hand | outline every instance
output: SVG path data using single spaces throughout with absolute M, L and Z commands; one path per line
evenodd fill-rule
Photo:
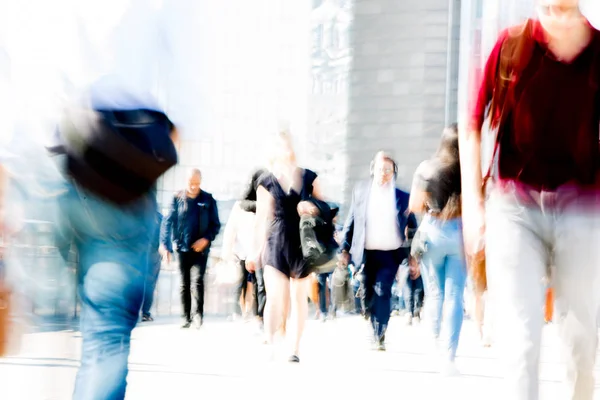
M 203 238 L 196 241 L 196 242 L 192 244 L 192 249 L 196 252 L 200 253 L 204 251 L 208 246 L 210 243 L 207 239 Z
M 303 201 L 298 204 L 297 209 L 299 215 L 309 215 L 314 216 L 318 215 L 318 208 L 312 203 L 308 201 Z
M 254 261 L 246 261 L 245 266 L 246 270 L 251 273 L 256 271 L 256 262 Z
M 170 264 L 172 260 L 172 253 L 167 250 L 165 246 L 161 245 L 159 249 L 159 252 L 163 259 L 167 260 L 167 264 Z
M 476 205 L 463 206 L 463 227 L 464 247 L 467 257 L 472 257 L 484 249 L 485 225 L 485 212 L 483 200 L 479 200 Z
M 340 263 L 345 266 L 349 266 L 348 265 L 350 262 L 350 256 L 348 252 L 344 251 L 340 254 Z

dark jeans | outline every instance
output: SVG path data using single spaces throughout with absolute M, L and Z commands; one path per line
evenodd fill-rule
M 255 272 L 255 277 L 256 283 L 254 286 L 255 296 L 256 300 L 254 305 L 255 307 L 255 312 L 258 317 L 263 318 L 266 301 L 266 293 L 264 279 L 264 268 L 257 268 Z
M 397 250 L 389 251 L 367 250 L 365 254 L 364 283 L 364 293 L 365 307 L 369 312 L 375 338 L 379 340 L 383 339 L 389 322 L 391 311 L 392 288 L 400 263 L 405 257 L 407 250 L 402 248 Z
M 181 300 L 183 308 L 183 317 L 188 321 L 192 321 L 191 308 L 191 271 L 193 267 L 197 267 L 198 269 L 195 285 L 196 314 L 203 318 L 204 312 L 204 277 L 206 270 L 208 258 L 208 250 L 202 253 L 192 252 L 179 252 L 179 265 L 181 276 Z
M 328 282 L 331 278 L 332 273 L 325 273 L 317 275 L 318 284 L 319 288 L 319 306 L 321 314 L 325 316 L 328 314 L 327 299 L 327 292 L 329 289 Z
M 148 272 L 147 279 L 144 291 L 144 299 L 142 307 L 142 316 L 150 316 L 150 311 L 153 303 L 156 286 L 160 271 L 161 265 L 161 260 L 159 256 L 150 256 L 150 263 Z
M 254 274 L 250 273 L 246 268 L 246 260 L 240 260 L 239 264 L 241 272 L 241 276 L 240 281 L 237 286 L 235 293 L 236 307 L 237 313 L 241 315 L 242 311 L 240 307 L 239 299 L 243 296 L 246 297 L 247 293 L 247 287 L 249 282 L 254 284 L 256 279 Z M 256 311 L 256 307 L 253 307 L 255 311 Z M 255 289 L 253 293 L 256 293 Z
M 354 300 L 355 310 L 358 313 L 363 314 L 364 310 L 362 304 L 362 300 L 360 291 L 361 285 L 360 280 L 356 279 L 352 281 L 353 289 Z
M 420 311 L 422 307 L 424 299 L 424 288 L 423 281 L 421 275 L 417 279 L 413 280 L 408 276 L 404 290 L 404 299 L 408 312 L 414 317 L 420 315 Z

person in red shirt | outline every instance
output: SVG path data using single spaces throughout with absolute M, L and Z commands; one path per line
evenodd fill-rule
M 563 399 L 592 400 L 594 389 L 593 371 L 597 346 L 597 328 L 600 297 L 600 193 L 598 184 L 600 104 L 600 33 L 592 27 L 582 14 L 577 0 L 537 0 L 537 18 L 501 34 L 488 60 L 473 112 L 460 131 L 464 236 L 467 255 L 474 256 L 485 244 L 489 293 L 495 300 L 495 325 L 504 330 L 497 337 L 506 361 L 507 391 L 502 398 L 514 400 L 535 400 L 539 398 L 538 385 L 539 365 L 545 292 L 544 281 L 548 265 L 555 265 L 553 273 L 555 296 L 564 306 L 556 317 L 566 349 L 568 393 Z M 482 190 L 481 151 L 481 133 L 487 123 L 498 136 L 491 184 L 487 185 L 487 201 Z

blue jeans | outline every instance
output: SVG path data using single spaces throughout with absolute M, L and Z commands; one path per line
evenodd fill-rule
M 323 273 L 317 275 L 318 284 L 319 288 L 319 305 L 320 311 L 323 316 L 327 316 L 328 313 L 327 300 L 326 294 L 329 289 L 328 283 L 328 279 L 332 279 L 331 278 L 332 273 Z
M 144 298 L 142 308 L 142 316 L 149 316 L 151 315 L 150 311 L 153 304 L 155 291 L 161 267 L 161 261 L 160 256 L 150 255 L 149 260 L 149 266 L 144 294 Z
M 83 340 L 81 365 L 77 375 L 73 400 L 97 399 L 116 400 L 125 398 L 131 333 L 137 322 L 144 295 L 144 288 L 148 271 L 149 244 L 155 223 L 156 203 L 151 195 L 126 208 L 113 206 L 73 185 L 59 200 L 59 218 L 58 223 L 62 244 L 66 247 L 74 242 L 79 254 L 78 289 L 81 305 L 80 328 Z
M 464 316 L 464 293 L 467 273 L 462 240 L 462 224 L 460 219 L 442 221 L 430 216 L 426 216 L 420 228 L 425 236 L 426 251 L 422 258 L 422 276 L 424 280 L 429 314 L 431 317 L 433 333 L 436 338 L 443 332 L 441 336 L 443 348 L 449 361 L 453 361 L 455 357 Z

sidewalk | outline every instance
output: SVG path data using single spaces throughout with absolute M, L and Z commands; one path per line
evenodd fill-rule
M 370 352 L 367 340 L 368 330 L 366 323 L 358 317 L 349 317 L 323 323 L 311 320 L 307 326 L 300 365 L 283 362 L 287 355 L 282 345 L 274 363 L 268 360 L 266 346 L 262 344 L 255 324 L 208 319 L 202 329 L 181 330 L 176 319 L 160 319 L 153 323 L 141 325 L 134 331 L 127 399 L 165 399 L 188 398 L 232 399 L 256 395 L 263 399 L 326 399 L 337 398 L 356 399 L 377 398 L 430 399 L 439 398 L 482 399 L 499 392 L 502 383 L 495 350 L 480 348 L 474 326 L 466 321 L 457 362 L 463 376 L 449 379 L 440 377 L 436 370 L 437 362 L 431 351 L 425 325 L 405 326 L 403 318 L 394 317 L 388 335 L 388 351 L 384 353 Z M 21 355 L 0 360 L 0 399 L 15 400 L 61 400 L 70 398 L 78 362 L 80 337 L 74 332 L 55 332 L 26 335 Z M 560 362 L 555 327 L 549 326 L 545 329 L 541 374 L 543 399 L 558 399 L 563 370 Z M 595 397 L 600 400 L 600 389 Z

